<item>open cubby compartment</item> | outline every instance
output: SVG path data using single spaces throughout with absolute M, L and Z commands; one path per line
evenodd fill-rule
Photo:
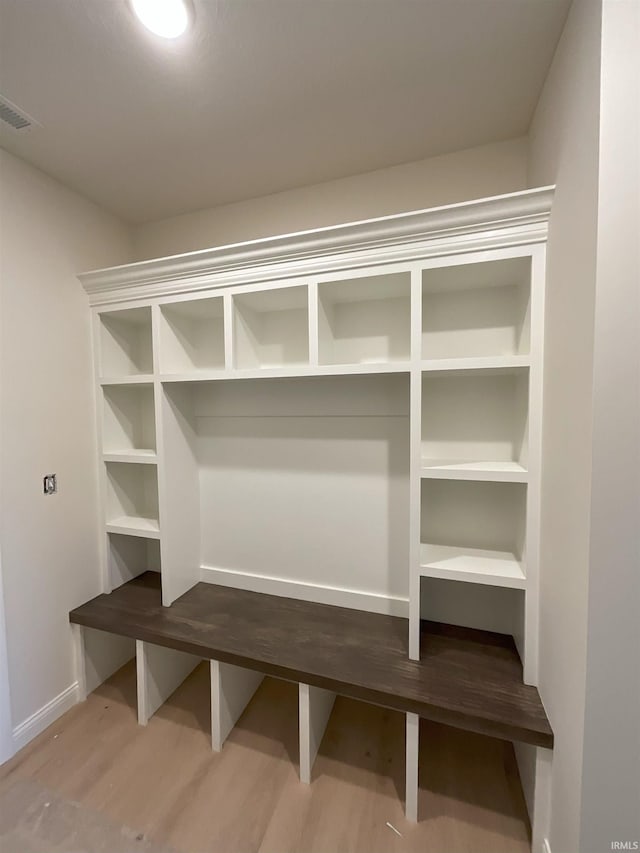
M 222 296 L 172 303 L 162 305 L 160 311 L 160 369 L 163 374 L 184 373 L 193 371 L 225 369 L 224 313 Z
M 426 577 L 422 577 L 420 587 L 420 617 L 425 620 L 481 630 L 512 636 L 522 660 L 524 659 L 525 594 L 524 590 L 469 583 L 458 583 L 454 580 Z
M 106 509 L 107 531 L 151 538 L 159 538 L 157 466 L 132 463 L 106 462 Z
M 131 580 L 141 574 L 148 571 L 161 572 L 160 540 L 136 536 L 113 533 L 107 533 L 108 565 L 110 588 L 114 589 Z
M 102 377 L 122 377 L 153 373 L 152 320 L 150 306 L 127 309 L 100 313 L 100 372 Z
M 319 358 L 320 364 L 342 364 L 408 361 L 410 357 L 410 273 L 401 272 L 347 280 L 325 282 L 318 285 Z
M 103 386 L 104 403 L 103 408 L 103 451 L 105 455 L 121 456 L 134 459 L 138 457 L 142 458 L 155 459 L 156 445 L 153 384 L 109 385 Z
M 425 270 L 422 276 L 422 358 L 426 360 L 530 354 L 530 293 L 531 265 L 528 256 L 476 263 L 470 263 Z
M 483 482 L 426 479 L 421 483 L 421 540 L 420 571 L 422 576 L 517 588 L 525 588 L 524 562 L 526 518 L 526 485 L 521 483 Z
M 438 469 L 451 469 L 469 473 L 485 471 L 497 478 L 526 479 L 528 454 L 528 369 L 424 372 L 422 380 L 422 435 L 421 450 L 423 474 L 437 473 Z
M 296 597 L 320 595 L 324 600 L 341 601 L 355 590 L 365 607 L 389 600 L 391 609 L 406 595 L 408 558 L 409 382 L 406 374 L 323 376 L 261 379 L 253 377 L 227 381 L 163 382 L 163 441 L 165 449 L 162 530 L 162 573 L 164 604 L 169 604 L 199 580 L 243 584 Z
M 304 286 L 292 286 L 233 295 L 235 367 L 240 369 L 261 368 L 309 364 L 308 288 Z

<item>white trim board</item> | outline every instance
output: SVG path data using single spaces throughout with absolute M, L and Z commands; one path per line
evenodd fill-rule
M 201 565 L 200 580 L 203 582 L 306 601 L 407 618 L 409 606 L 408 597 L 393 596 L 292 580 L 206 565 Z
M 371 266 L 378 261 L 386 263 L 447 255 L 484 249 L 536 243 L 546 240 L 554 187 L 545 187 L 494 197 L 257 240 L 83 273 L 79 278 L 93 306 L 113 304 L 122 301 L 157 298 L 206 289 L 307 275 Z
M 78 681 L 75 681 L 12 730 L 12 735 L 15 753 L 21 749 L 80 701 Z

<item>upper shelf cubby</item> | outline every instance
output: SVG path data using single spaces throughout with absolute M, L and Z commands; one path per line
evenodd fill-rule
M 322 282 L 318 287 L 319 359 L 321 364 L 361 364 L 383 362 L 408 361 L 410 357 L 410 274 L 407 272 L 373 276 L 341 281 Z
M 153 374 L 152 320 L 150 307 L 139 307 L 114 311 L 100 313 L 100 376 L 114 378 Z
M 422 278 L 422 356 L 424 360 L 518 355 L 529 355 L 530 344 L 530 258 L 521 257 L 475 263 L 469 263 L 424 270 Z
M 212 298 L 193 300 L 162 305 L 160 312 L 160 369 L 163 374 L 186 373 L 194 371 L 224 369 L 225 365 L 224 320 L 223 298 L 220 296 Z
M 303 285 L 238 294 L 234 294 L 234 349 L 235 367 L 240 369 L 263 368 L 309 364 L 308 288 Z

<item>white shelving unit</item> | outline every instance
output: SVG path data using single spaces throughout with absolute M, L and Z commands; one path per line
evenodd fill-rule
M 165 606 L 203 578 L 252 589 L 409 616 L 408 656 L 418 658 L 421 613 L 433 618 L 448 589 L 464 587 L 490 614 L 493 595 L 498 619 L 473 626 L 513 625 L 528 684 L 537 680 L 538 570 L 545 242 L 552 191 L 545 189 L 256 242 L 82 275 L 93 306 L 96 374 L 105 531 L 104 586 L 107 591 L 150 567 L 160 569 Z M 452 594 L 442 610 L 448 621 L 469 622 L 470 608 L 457 609 Z M 222 518 L 233 536 L 214 534 Z M 505 601 L 514 601 L 513 614 L 504 615 Z M 215 542 L 224 552 L 216 559 Z
M 553 189 L 547 188 L 87 273 L 81 277 L 93 309 L 99 462 L 104 529 L 102 539 L 103 591 L 109 592 L 147 570 L 160 571 L 163 605 L 169 606 L 199 581 L 408 617 L 407 657 L 419 660 L 421 618 L 512 634 L 522 658 L 524 682 L 537 684 L 540 484 L 545 245 Z M 144 724 L 198 661 L 189 654 L 137 641 L 140 722 Z M 211 660 L 212 743 L 218 750 L 262 678 L 260 674 Z M 300 776 L 307 783 L 335 697 L 331 691 L 300 685 Z M 407 712 L 406 815 L 412 821 L 418 817 L 418 716 Z M 119 667 L 130 650 L 118 637 L 109 656 L 101 656 L 100 679 Z M 542 802 L 548 783 L 549 750 L 539 749 L 532 767 Z M 86 671 L 79 671 L 79 691 L 87 687 Z

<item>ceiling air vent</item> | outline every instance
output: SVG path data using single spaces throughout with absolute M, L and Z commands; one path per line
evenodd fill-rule
M 7 99 L 0 95 L 0 127 L 9 127 L 16 132 L 28 132 L 33 126 L 39 126 L 39 123 Z

